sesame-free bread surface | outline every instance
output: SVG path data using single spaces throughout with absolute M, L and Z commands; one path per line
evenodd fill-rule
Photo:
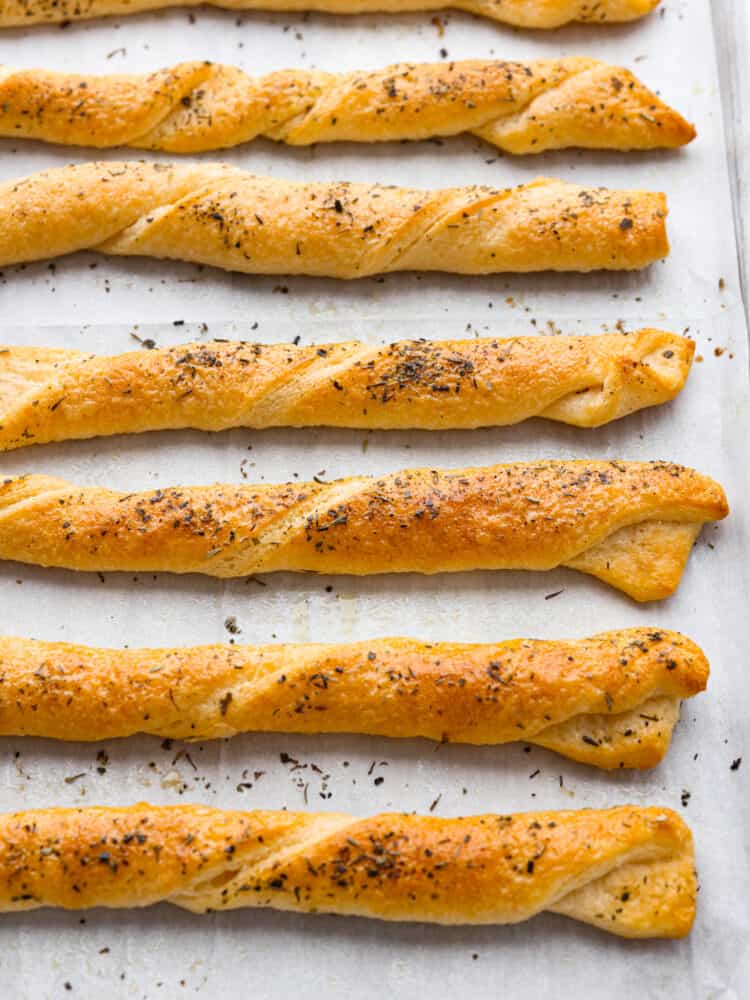
M 509 154 L 529 154 L 570 147 L 628 150 L 678 147 L 692 140 L 695 129 L 626 69 L 580 56 L 522 62 L 468 60 L 435 64 L 403 63 L 376 70 L 343 73 L 287 69 L 256 78 L 233 66 L 193 61 L 146 74 L 92 75 L 0 66 L 0 135 L 97 148 L 124 146 L 175 153 L 193 153 L 232 147 L 260 136 L 294 145 L 342 141 L 370 142 L 413 140 L 471 132 Z
M 505 272 L 625 270 L 640 269 L 667 255 L 666 200 L 662 193 L 591 188 L 543 178 L 515 188 L 463 187 L 429 191 L 366 184 L 294 182 L 252 175 L 226 164 L 204 162 L 178 165 L 131 161 L 82 164 L 54 169 L 0 184 L 0 266 L 53 258 L 82 250 L 95 250 L 105 254 L 175 259 L 251 274 L 312 275 L 351 279 L 398 271 L 443 271 L 469 275 Z
M 0 816 L 0 910 L 15 912 L 50 906 L 79 910 L 91 907 L 141 907 L 164 901 L 197 913 L 251 907 L 446 924 L 514 924 L 546 911 L 561 914 L 626 938 L 680 938 L 689 933 L 694 919 L 697 893 L 692 836 L 684 821 L 672 810 L 642 806 L 444 818 L 389 813 L 362 819 L 340 814 L 279 811 L 225 811 L 196 805 L 154 806 L 143 803 L 127 807 L 91 807 L 30 810 Z
M 601 23 L 632 21 L 645 15 L 658 6 L 659 0 L 3 0 L 0 4 L 0 28 L 47 23 L 62 23 L 106 16 L 122 16 L 161 8 L 198 6 L 205 2 L 213 6 L 235 11 L 263 10 L 268 11 L 317 11 L 336 15 L 351 14 L 386 13 L 393 14 L 418 11 L 436 11 L 453 8 L 519 27 L 550 29 L 572 22 Z
M 696 347 L 691 340 L 665 331 L 646 329 L 634 332 L 583 336 L 540 336 L 493 339 L 399 342 L 380 347 L 351 342 L 308 345 L 213 341 L 101 357 L 84 351 L 20 346 L 0 346 L 0 451 L 46 442 L 152 430 L 191 428 L 214 431 L 237 427 L 328 426 L 370 429 L 462 429 L 518 423 L 535 415 L 580 427 L 596 427 L 641 409 L 670 401 L 684 387 Z
M 481 569 L 547 570 L 564 566 L 590 573 L 642 601 L 667 597 L 676 589 L 694 543 L 704 523 L 725 517 L 729 509 L 721 486 L 690 468 L 664 462 L 548 461 L 451 470 L 412 469 L 377 477 L 360 476 L 329 482 L 164 487 L 151 491 L 122 493 L 104 488 L 79 486 L 41 474 L 0 480 L 0 558 L 77 570 L 197 573 L 226 578 L 281 570 L 361 575 L 395 572 L 437 573 Z

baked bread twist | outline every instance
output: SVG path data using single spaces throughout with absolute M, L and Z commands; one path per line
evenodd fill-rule
M 165 901 L 195 913 L 253 907 L 444 924 L 512 924 L 546 911 L 562 914 L 626 938 L 682 937 L 691 931 L 697 892 L 691 832 L 679 816 L 668 809 L 629 806 L 600 810 L 551 811 L 448 819 L 392 813 L 361 819 L 337 813 L 299 813 L 284 811 L 227 811 L 193 805 L 159 807 L 142 803 L 133 806 L 43 809 L 0 815 L 0 911 L 23 911 L 51 905 L 70 909 L 139 907 Z
M 86 164 L 54 169 L 0 185 L 0 266 L 44 259 L 86 249 L 111 254 L 180 259 L 247 273 L 312 275 L 354 279 L 394 271 L 445 271 L 468 274 L 554 270 L 635 269 L 643 267 L 668 254 L 665 196 L 658 193 L 585 188 L 545 178 L 510 190 L 472 187 L 427 191 L 347 183 L 297 183 L 253 176 L 225 164 L 200 163 L 181 165 L 135 162 Z
M 606 633 L 582 640 L 519 640 L 490 644 L 426 643 L 402 637 L 334 645 L 207 646 L 190 648 L 113 650 L 16 638 L 0 638 L 0 735 L 51 737 L 66 740 L 100 741 L 144 732 L 166 738 L 200 740 L 232 736 L 240 732 L 353 733 L 392 737 L 423 737 L 444 742 L 502 744 L 520 740 L 548 748 L 580 762 L 605 768 L 652 767 L 666 755 L 682 700 L 705 689 L 710 667 L 697 645 L 677 633 L 643 628 Z
M 34 475 L 0 481 L 0 558 L 77 570 L 194 572 L 226 578 L 281 570 L 361 575 L 392 572 L 438 573 L 475 569 L 551 569 L 562 565 L 595 575 L 638 600 L 659 600 L 675 590 L 694 542 L 705 522 L 723 518 L 729 512 L 722 488 L 712 480 L 686 467 L 660 462 L 575 461 L 523 463 L 447 471 L 416 469 L 375 477 L 353 477 L 332 482 L 178 487 L 123 494 L 105 488 L 79 487 L 52 477 Z
M 456 341 L 407 341 L 380 347 L 351 342 L 304 346 L 215 341 L 101 357 L 80 351 L 27 347 L 0 347 L 0 451 L 37 443 L 150 430 L 190 427 L 212 431 L 235 427 L 316 426 L 441 429 L 513 424 L 536 415 L 582 427 L 593 427 L 673 398 L 685 384 L 694 352 L 694 342 L 674 334 L 648 329 L 633 333 L 575 337 L 547 336 Z
M 528 62 L 470 61 L 433 64 L 400 64 L 373 71 L 336 74 L 313 70 L 285 70 L 254 78 L 235 67 L 193 61 L 148 74 L 87 75 L 0 67 L 0 135 L 99 148 L 124 146 L 181 154 L 231 147 L 261 136 L 295 145 L 348 140 L 360 142 L 410 140 L 472 132 L 510 154 L 535 153 L 574 146 L 591 148 L 648 149 L 680 146 L 694 139 L 695 129 L 642 84 L 630 71 L 583 57 Z
M 232 10 L 297 11 L 316 11 L 333 14 L 401 13 L 419 11 L 433 11 L 454 8 L 520 27 L 539 28 L 556 28 L 573 21 L 602 23 L 630 21 L 646 15 L 656 7 L 661 0 L 207 0 L 211 6 Z M 206 0 L 1 0 L 0 5 L 0 27 L 22 26 L 41 23 L 59 23 L 105 16 L 122 16 L 160 8 L 198 6 Z

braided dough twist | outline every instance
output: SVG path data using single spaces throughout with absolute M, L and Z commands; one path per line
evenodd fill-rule
M 391 572 L 437 573 L 474 569 L 551 569 L 562 565 L 595 575 L 638 600 L 662 599 L 676 589 L 691 549 L 704 522 L 723 518 L 729 512 L 722 488 L 711 479 L 672 463 L 573 462 L 522 463 L 448 471 L 413 469 L 379 477 L 353 477 L 332 482 L 163 488 L 152 492 L 122 494 L 109 489 L 78 487 L 56 478 L 34 475 L 0 482 L 0 558 L 86 571 L 166 571 L 228 577 L 283 570 L 362 575 Z
M 555 28 L 573 21 L 602 23 L 629 21 L 644 16 L 656 7 L 661 0 L 207 0 L 210 5 L 230 10 L 317 11 L 333 14 L 398 13 L 441 10 L 454 8 L 520 27 L 539 28 Z M 42 23 L 59 23 L 112 15 L 126 15 L 160 8 L 197 6 L 206 0 L 0 0 L 0 27 L 21 26 Z
M 252 176 L 225 164 L 200 163 L 188 165 L 126 162 L 87 164 L 54 169 L 0 185 L 0 266 L 50 258 L 85 249 L 118 255 L 138 255 L 185 260 L 247 273 L 312 275 L 351 278 L 405 270 L 431 270 L 470 274 L 551 270 L 638 269 L 668 254 L 665 196 L 659 193 L 586 189 L 547 178 L 507 190 L 473 187 L 429 191 L 346 183 L 296 183 Z
M 695 913 L 696 885 L 692 837 L 681 817 L 667 809 L 626 806 L 603 810 L 552 811 L 449 819 L 387 813 L 364 819 L 335 813 L 253 812 L 225 811 L 199 806 L 152 806 L 144 803 L 124 808 L 101 807 L 32 810 L 0 816 L 0 910 L 21 911 L 49 905 L 68 908 L 145 906 L 164 901 L 194 912 L 260 907 L 445 924 L 512 924 L 546 911 L 562 914 L 626 938 L 681 937 L 690 932 Z
M 374 71 L 336 74 L 313 70 L 286 70 L 255 78 L 234 67 L 194 61 L 148 74 L 97 76 L 0 67 L 0 135 L 99 148 L 122 146 L 187 154 L 230 147 L 261 136 L 295 145 L 339 141 L 389 141 L 473 133 L 509 153 L 535 153 L 574 146 L 591 148 L 646 149 L 681 146 L 694 139 L 695 129 L 626 70 L 584 57 L 522 63 L 478 60 L 436 64 L 401 64 Z
M 548 336 L 457 341 L 406 341 L 381 347 L 349 342 L 304 347 L 216 341 L 102 357 L 79 351 L 26 347 L 0 348 L 0 451 L 37 443 L 159 429 L 192 427 L 212 431 L 234 427 L 319 426 L 440 429 L 512 424 L 536 415 L 582 427 L 592 427 L 674 398 L 687 379 L 695 346 L 691 340 L 659 330 L 642 330 L 635 333 L 576 337 Z
M 13 638 L 0 638 L 0 735 L 53 737 L 57 739 L 99 741 L 143 732 L 171 739 L 201 740 L 232 736 L 239 732 L 355 733 L 479 744 L 501 744 L 520 740 L 548 748 L 580 762 L 605 768 L 652 767 L 667 753 L 681 700 L 704 690 L 710 667 L 697 645 L 675 632 L 632 629 L 576 640 L 517 640 L 491 644 L 426 643 L 400 637 L 337 645 L 204 646 L 191 648 L 114 650 Z

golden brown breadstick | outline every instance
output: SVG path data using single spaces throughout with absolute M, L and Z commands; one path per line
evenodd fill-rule
M 520 27 L 539 28 L 555 28 L 573 21 L 601 23 L 630 21 L 643 16 L 654 9 L 661 0 L 3 0 L 0 10 L 0 27 L 20 26 L 41 23 L 59 23 L 105 16 L 119 16 L 168 7 L 198 6 L 203 3 L 230 10 L 317 11 L 333 14 L 399 13 L 441 10 L 455 8 Z
M 79 351 L 30 347 L 0 347 L 0 451 L 37 443 L 159 429 L 191 427 L 213 431 L 234 427 L 315 426 L 441 429 L 513 424 L 536 415 L 582 427 L 593 427 L 673 398 L 684 387 L 696 345 L 682 336 L 648 328 L 634 333 L 576 337 L 548 336 L 456 341 L 407 341 L 380 347 L 353 342 L 303 346 L 216 341 L 102 357 Z
M 192 805 L 159 807 L 142 803 L 134 806 L 43 809 L 0 815 L 0 911 L 23 911 L 51 905 L 70 909 L 139 907 L 165 901 L 194 912 L 254 907 L 445 924 L 512 924 L 549 910 L 627 938 L 682 937 L 691 931 L 697 890 L 691 832 L 679 816 L 668 809 L 628 806 L 606 809 L 483 815 L 454 819 L 385 813 L 364 820 L 337 813 L 298 813 L 286 811 L 227 811 Z
M 102 76 L 0 67 L 0 135 L 101 148 L 120 146 L 185 153 L 228 148 L 262 136 L 294 145 L 340 141 L 368 142 L 419 139 L 470 132 L 510 153 L 535 153 L 574 146 L 625 150 L 681 147 L 695 138 L 695 129 L 627 70 L 585 57 L 523 63 L 475 60 L 433 64 L 397 64 L 380 70 L 337 74 L 313 70 L 284 70 L 255 78 L 235 67 L 195 61 L 147 74 L 117 74 Z
M 0 481 L 0 558 L 88 571 L 165 571 L 229 577 L 283 570 L 362 575 L 392 572 L 440 573 L 475 569 L 551 569 L 562 565 L 595 575 L 638 600 L 659 600 L 675 591 L 691 549 L 704 523 L 723 518 L 729 511 L 723 491 L 716 482 L 686 467 L 660 462 L 577 461 L 522 463 L 456 470 L 412 469 L 379 477 L 354 477 L 328 482 L 164 488 L 144 493 L 119 493 L 108 489 L 76 486 L 57 478 L 35 475 Z
M 85 249 L 116 255 L 140 255 L 184 260 L 254 274 L 298 274 L 351 278 L 408 270 L 484 274 L 500 272 L 624 270 L 641 268 L 668 254 L 665 196 L 659 193 L 585 188 L 545 178 L 508 190 L 472 187 L 427 191 L 348 183 L 296 183 L 252 176 L 225 164 L 200 163 L 183 165 L 134 162 L 87 164 L 54 169 L 0 185 L 0 266 L 49 258 Z
M 169 738 L 196 740 L 232 736 L 239 732 L 354 733 L 393 737 L 423 737 L 444 742 L 502 744 L 519 740 L 551 749 L 580 762 L 605 768 L 652 767 L 665 757 L 682 700 L 705 690 L 709 668 L 702 650 L 679 633 L 640 628 L 607 633 L 580 640 L 519 640 L 490 644 L 426 643 L 404 638 L 375 639 L 357 643 L 253 646 L 226 645 L 165 649 L 105 649 L 16 638 L 0 638 L 0 735 L 48 737 L 67 740 L 99 741 L 143 732 Z

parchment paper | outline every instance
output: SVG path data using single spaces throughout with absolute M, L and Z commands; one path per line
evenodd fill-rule
M 108 645 L 183 644 L 229 640 L 225 619 L 236 616 L 240 641 L 333 641 L 389 634 L 485 641 L 518 635 L 569 636 L 628 626 L 652 625 L 683 630 L 704 646 L 714 667 L 708 693 L 686 704 L 669 758 L 653 772 L 604 774 L 522 745 L 484 749 L 347 737 L 250 736 L 191 746 L 145 738 L 91 745 L 1 739 L 0 810 L 63 804 L 197 801 L 221 806 L 332 809 L 361 814 L 396 808 L 444 814 L 650 803 L 678 808 L 694 828 L 701 885 L 698 918 L 692 937 L 682 942 L 625 942 L 550 915 L 513 928 L 449 928 L 250 911 L 198 918 L 163 905 L 146 911 L 71 913 L 44 911 L 0 917 L 0 995 L 5 998 L 118 997 L 401 998 L 742 998 L 750 995 L 750 896 L 746 657 L 748 646 L 748 356 L 738 279 L 709 0 L 666 0 L 661 14 L 631 26 L 524 34 L 460 14 L 357 18 L 176 11 L 108 22 L 2 33 L 0 63 L 97 71 L 142 71 L 192 57 L 231 62 L 257 73 L 286 66 L 373 67 L 392 61 L 490 56 L 513 58 L 585 54 L 630 66 L 698 125 L 700 138 L 683 152 L 631 155 L 567 152 L 511 161 L 470 137 L 434 143 L 292 149 L 261 141 L 222 156 L 257 172 L 297 178 L 343 178 L 431 186 L 476 182 L 515 184 L 542 173 L 603 185 L 663 189 L 669 195 L 673 254 L 642 274 L 471 278 L 405 275 L 353 283 L 230 275 L 183 265 L 85 255 L 6 271 L 0 281 L 0 339 L 115 352 L 138 347 L 132 333 L 166 346 L 193 337 L 234 336 L 278 342 L 299 335 L 304 342 L 354 337 L 377 343 L 402 337 L 599 331 L 602 327 L 656 325 L 691 333 L 702 357 L 678 402 L 590 433 L 536 421 L 515 428 L 440 434 L 303 431 L 156 434 L 30 449 L 0 457 L 0 474 L 41 471 L 125 489 L 203 482 L 342 475 L 426 464 L 452 466 L 549 457 L 667 458 L 691 464 L 723 482 L 734 510 L 728 522 L 703 532 L 677 596 L 661 604 L 640 606 L 589 578 L 570 572 L 383 577 L 366 580 L 280 575 L 224 583 L 198 577 L 81 575 L 0 563 L 0 629 L 5 633 Z M 90 156 L 88 151 L 0 142 L 0 177 L 9 178 Z

